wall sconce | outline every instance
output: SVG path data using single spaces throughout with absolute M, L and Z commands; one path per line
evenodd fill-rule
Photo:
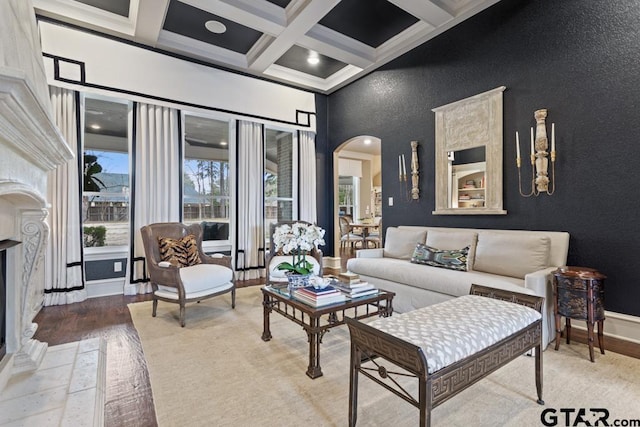
M 411 168 L 412 186 L 410 194 L 407 185 L 407 174 L 404 154 L 399 155 L 399 180 L 401 184 L 401 192 L 407 195 L 407 200 L 411 199 L 415 200 L 419 200 L 419 192 L 418 183 L 419 179 L 418 168 L 419 168 L 418 163 L 417 151 L 418 143 L 417 141 L 411 141 L 412 154 L 411 157 Z
M 419 199 L 419 192 L 418 183 L 419 179 L 418 172 L 418 162 L 417 151 L 418 141 L 411 141 L 412 154 L 411 161 L 412 188 L 411 193 L 411 197 L 414 201 Z
M 521 178 L 521 164 L 519 135 L 516 130 L 516 163 L 518 170 L 519 194 L 524 197 L 537 196 L 543 193 L 551 195 L 555 192 L 555 162 L 556 158 L 555 141 L 555 123 L 552 123 L 551 134 L 551 149 L 550 153 L 547 152 L 548 146 L 548 142 L 545 121 L 547 114 L 547 109 L 541 109 L 534 112 L 534 117 L 536 121 L 535 139 L 534 136 L 534 130 L 532 126 L 530 135 L 531 141 L 531 150 L 530 159 L 532 170 L 531 188 L 530 192 L 526 194 L 522 191 Z M 548 155 L 550 154 L 552 174 L 550 180 L 548 176 Z M 551 182 L 551 191 L 549 188 Z

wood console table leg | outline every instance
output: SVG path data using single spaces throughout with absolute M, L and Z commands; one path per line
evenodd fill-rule
M 310 378 L 314 379 L 323 375 L 320 365 L 320 349 L 321 337 L 322 335 L 320 331 L 320 319 L 316 317 L 310 319 L 310 324 L 307 330 L 309 345 L 309 365 L 306 373 Z
M 271 305 L 272 303 L 270 297 L 265 293 L 263 296 L 263 332 L 261 337 L 263 341 L 269 341 L 272 337 L 270 330 L 270 319 Z
M 598 343 L 600 350 L 601 354 L 605 354 L 603 338 L 603 324 L 604 320 L 599 320 L 598 323 L 598 333 L 597 331 L 598 337 Z

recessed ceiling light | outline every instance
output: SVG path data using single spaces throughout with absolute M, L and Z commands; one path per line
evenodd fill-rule
M 221 140 L 220 145 L 225 146 L 228 144 L 226 141 L 222 141 Z
M 91 128 L 95 130 L 97 130 L 101 129 L 101 126 L 98 124 L 91 124 L 90 127 Z
M 370 140 L 372 139 L 366 138 L 368 139 L 364 139 L 364 141 L 363 141 L 365 145 L 370 145 L 372 141 Z
M 308 63 L 312 65 L 317 65 L 320 61 L 320 59 L 317 52 L 311 51 L 307 59 Z
M 209 31 L 216 34 L 221 34 L 225 32 L 226 32 L 227 28 L 226 27 L 222 22 L 214 20 L 210 20 L 205 23 L 205 28 Z

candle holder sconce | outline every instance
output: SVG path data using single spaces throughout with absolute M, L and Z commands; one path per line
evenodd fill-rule
M 419 169 L 417 152 L 418 142 L 416 141 L 411 141 L 412 154 L 411 161 L 412 188 L 411 191 L 411 199 L 415 200 L 419 200 L 419 191 L 418 184 L 419 180 L 418 169 Z
M 555 163 L 556 159 L 555 140 L 555 123 L 552 123 L 551 132 L 551 150 L 549 154 L 548 150 L 548 141 L 545 121 L 547 116 L 547 109 L 541 109 L 534 112 L 534 117 L 536 121 L 535 136 L 533 126 L 530 133 L 531 147 L 530 160 L 532 172 L 531 187 L 529 193 L 524 193 L 522 189 L 521 178 L 521 163 L 519 135 L 516 130 L 516 163 L 518 170 L 518 179 L 520 195 L 524 197 L 537 196 L 541 194 L 552 195 L 555 191 Z M 551 163 L 551 180 L 548 175 L 548 165 L 549 161 L 548 157 L 550 157 Z

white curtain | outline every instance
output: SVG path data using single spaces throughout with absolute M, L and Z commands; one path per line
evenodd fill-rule
M 135 113 L 135 174 L 134 191 L 132 195 L 134 209 L 132 231 L 135 237 L 132 252 L 134 268 L 130 273 L 132 285 L 125 287 L 125 294 L 146 293 L 151 292 L 151 286 L 144 275 L 142 259 L 145 255 L 140 230 L 143 225 L 159 222 L 176 222 L 180 220 L 180 154 L 179 115 L 178 110 L 144 103 L 137 103 Z
M 244 280 L 253 279 L 265 276 L 264 261 L 265 234 L 264 229 L 264 189 L 263 185 L 264 157 L 263 126 L 259 124 L 245 121 L 238 121 L 238 190 L 237 229 L 236 263 L 235 268 L 238 278 Z
M 300 152 L 299 177 L 299 219 L 313 223 L 317 223 L 316 198 L 316 163 L 315 140 L 315 133 L 308 131 L 299 131 L 299 148 Z
M 44 306 L 60 305 L 83 301 L 87 298 L 83 275 L 82 260 L 82 243 L 80 231 L 81 224 L 79 207 L 80 201 L 78 161 L 78 133 L 76 92 L 56 87 L 50 87 L 51 100 L 54 120 L 75 157 L 48 174 L 48 199 L 52 206 L 49 213 L 50 239 L 47 250 Z

